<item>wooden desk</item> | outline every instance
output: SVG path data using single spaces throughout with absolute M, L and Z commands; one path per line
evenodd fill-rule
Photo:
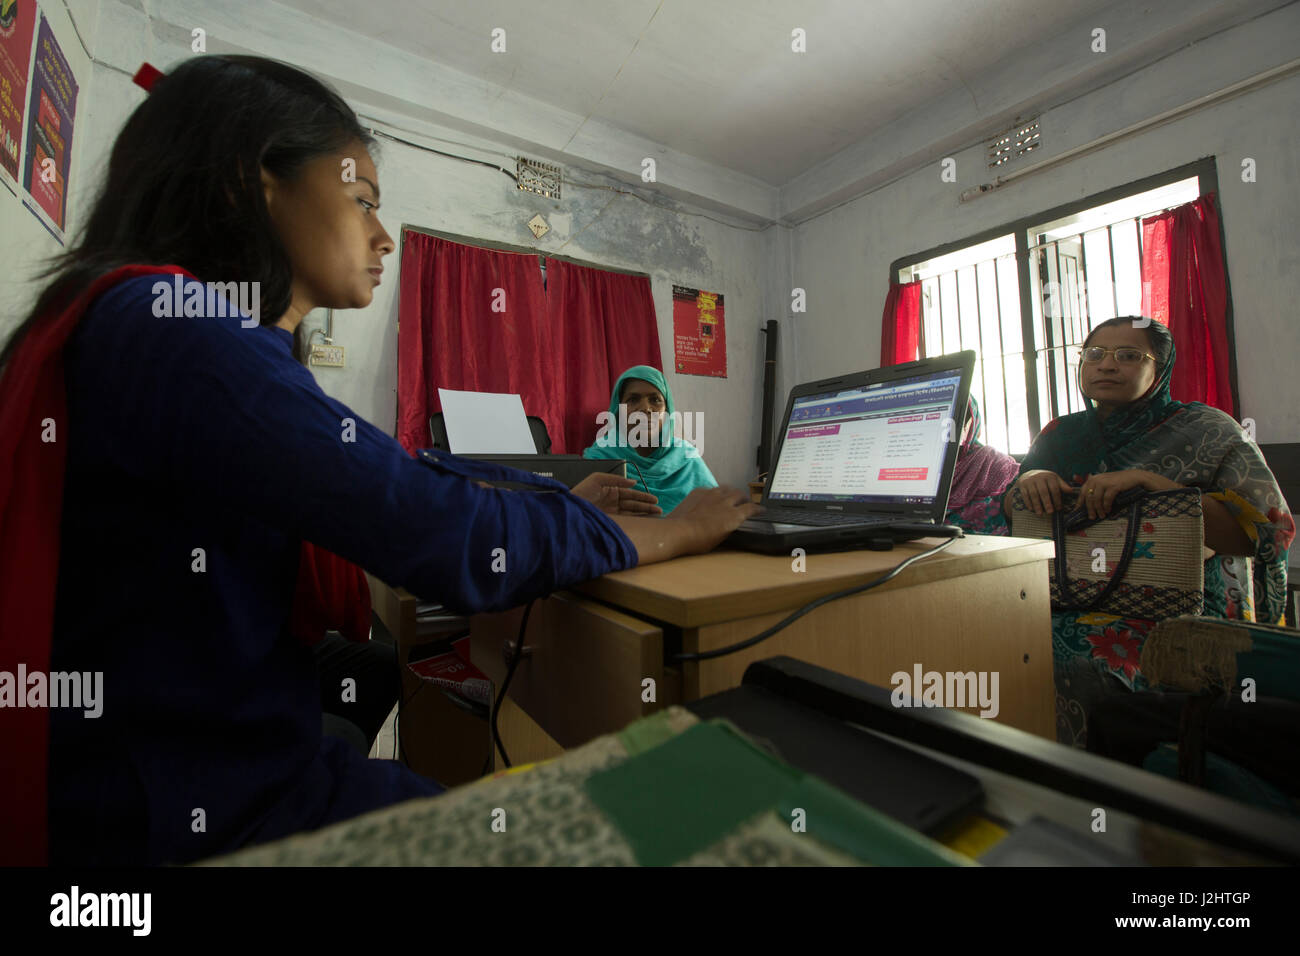
M 398 755 L 412 769 L 449 787 L 479 779 L 490 747 L 490 737 L 484 721 L 456 706 L 434 686 L 427 685 L 406 666 L 413 650 L 463 628 L 463 624 L 442 625 L 432 633 L 421 634 L 417 622 L 418 598 L 402 588 L 394 588 L 367 573 L 374 613 L 393 638 L 397 652 L 401 679 L 398 735 L 401 745 Z
M 673 653 L 707 651 L 748 639 L 815 598 L 875 579 L 908 556 L 939 544 L 939 538 L 910 542 L 890 552 L 866 551 L 807 555 L 803 571 L 794 570 L 794 559 L 723 550 L 612 574 L 536 603 L 524 642 L 529 654 L 520 664 L 503 708 L 502 734 L 513 763 L 548 758 L 663 707 L 703 697 L 738 685 L 749 662 L 783 653 L 887 688 L 897 671 L 999 672 L 1000 722 L 1055 740 L 1048 561 L 1054 553 L 1051 541 L 971 535 L 875 589 L 819 607 L 755 647 L 704 662 L 664 663 Z M 499 685 L 506 671 L 503 653 L 517 638 L 522 609 L 471 618 L 473 662 Z

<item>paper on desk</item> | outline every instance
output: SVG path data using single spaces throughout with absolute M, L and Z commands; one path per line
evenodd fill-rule
M 463 391 L 438 388 L 450 450 L 454 454 L 535 454 L 537 449 L 529 427 L 520 396 L 515 394 Z

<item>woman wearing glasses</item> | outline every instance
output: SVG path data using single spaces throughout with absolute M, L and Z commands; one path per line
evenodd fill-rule
M 1118 493 L 1137 487 L 1155 491 L 1194 486 L 1202 491 L 1206 546 L 1216 552 L 1205 564 L 1205 615 L 1278 624 L 1282 617 L 1286 598 L 1286 553 L 1295 535 L 1295 524 L 1279 488 L 1260 451 L 1231 416 L 1206 404 L 1172 400 L 1169 387 L 1176 355 L 1171 332 L 1161 323 L 1138 317 L 1123 317 L 1100 323 L 1085 340 L 1078 375 L 1087 410 L 1058 418 L 1044 427 L 1021 464 L 1020 475 L 1004 497 L 1004 510 L 1010 515 L 1011 490 L 1019 486 L 1026 505 L 1038 515 L 1073 506 L 1062 495 L 1078 491 L 1079 505 L 1093 518 L 1108 514 Z M 1145 689 L 1138 667 L 1141 645 L 1152 623 L 1098 614 L 1065 614 L 1053 615 L 1053 645 L 1058 671 L 1076 660 L 1097 661 L 1132 690 Z

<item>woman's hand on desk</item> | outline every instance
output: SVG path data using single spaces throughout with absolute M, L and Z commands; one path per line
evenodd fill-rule
M 684 555 L 707 552 L 719 544 L 746 519 L 760 512 L 762 508 L 750 502 L 748 493 L 732 487 L 696 488 L 666 518 L 653 520 L 631 517 L 617 516 L 613 519 L 628 536 L 637 548 L 640 564 L 647 564 Z
M 662 509 L 657 506 L 657 497 L 647 492 L 635 490 L 636 481 L 631 478 L 605 473 L 593 473 L 572 487 L 571 492 L 589 502 L 610 515 L 635 515 L 656 516 L 662 514 Z
M 719 487 L 693 489 L 673 511 L 667 520 L 686 522 L 698 537 L 693 549 L 685 553 L 702 553 L 713 549 L 741 525 L 743 521 L 761 512 L 762 508 L 752 502 L 747 491 L 723 486 Z

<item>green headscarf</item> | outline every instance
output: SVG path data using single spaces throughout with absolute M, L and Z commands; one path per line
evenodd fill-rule
M 648 366 L 635 366 L 624 372 L 615 383 L 612 391 L 609 411 L 613 418 L 612 423 L 583 454 L 587 459 L 622 459 L 628 461 L 627 476 L 637 480 L 637 488 L 655 495 L 664 514 L 669 514 L 693 489 L 701 487 L 716 487 L 717 483 L 694 445 L 674 434 L 672 426 L 672 415 L 675 409 L 673 396 L 661 371 Z M 628 444 L 620 444 L 621 437 L 617 426 L 621 392 L 627 379 L 640 379 L 653 385 L 664 395 L 666 415 L 663 427 L 659 433 L 659 446 L 645 457 Z

